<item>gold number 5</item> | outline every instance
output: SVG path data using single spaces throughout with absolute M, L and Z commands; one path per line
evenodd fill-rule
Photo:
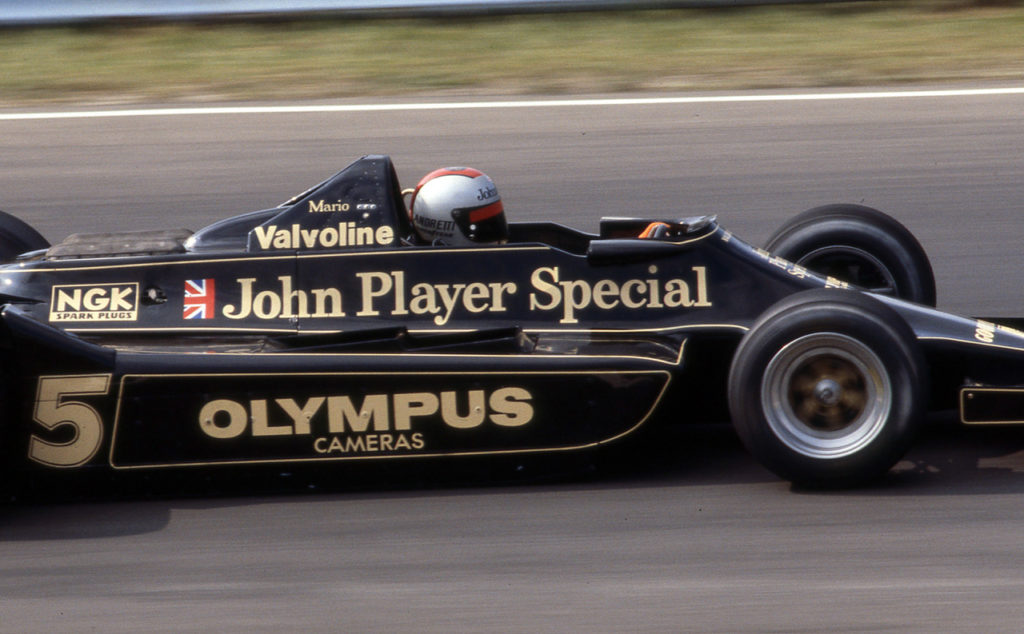
M 82 465 L 92 458 L 99 449 L 103 439 L 103 424 L 100 414 L 91 406 L 83 402 L 63 399 L 70 396 L 105 395 L 109 390 L 110 374 L 103 375 L 53 376 L 39 377 L 33 420 L 50 430 L 66 425 L 73 426 L 74 435 L 69 441 L 61 443 L 50 442 L 35 435 L 30 437 L 28 455 L 31 460 L 53 467 L 73 467 Z

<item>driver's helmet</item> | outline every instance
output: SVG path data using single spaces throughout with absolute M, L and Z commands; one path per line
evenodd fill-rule
M 417 233 L 423 241 L 457 246 L 507 242 L 509 231 L 502 203 L 496 187 L 491 179 L 484 173 L 470 167 L 449 167 L 433 171 L 422 178 L 413 192 L 410 203 L 410 214 Z

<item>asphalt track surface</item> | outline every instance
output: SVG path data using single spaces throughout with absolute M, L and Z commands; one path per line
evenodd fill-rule
M 97 488 L 89 501 L 24 503 L 0 508 L 0 631 L 485 631 L 1017 631 L 1024 620 L 1024 429 L 963 429 L 939 416 L 912 453 L 879 486 L 839 494 L 795 490 L 752 463 L 727 426 L 686 428 L 665 433 L 632 464 L 607 456 L 565 472 L 550 464 L 474 465 L 463 470 L 347 471 L 328 477 L 294 475 L 252 482 L 163 482 L 148 499 L 136 488 L 110 497 Z M 195 229 L 227 215 L 277 204 L 365 153 L 390 153 L 406 187 L 435 167 L 469 163 L 494 177 L 512 219 L 551 219 L 593 230 L 600 215 L 715 215 L 739 236 L 759 244 L 789 215 L 820 203 L 858 202 L 890 211 L 917 235 L 933 259 L 941 308 L 972 315 L 1024 315 L 1020 214 L 1024 183 L 1024 94 L 698 103 L 121 117 L 0 121 L 0 207 L 28 221 L 54 241 L 71 232 L 184 226 Z

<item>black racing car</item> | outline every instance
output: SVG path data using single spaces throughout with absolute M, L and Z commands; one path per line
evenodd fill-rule
M 745 244 L 711 218 L 606 218 L 597 236 L 548 222 L 511 223 L 506 244 L 462 247 L 418 243 L 390 158 L 367 156 L 281 206 L 232 217 L 200 230 L 77 234 L 54 246 L 12 215 L 0 215 L 0 325 L 4 458 L 15 471 L 136 470 L 571 451 L 613 443 L 653 421 L 696 421 L 726 402 L 734 425 L 750 452 L 780 476 L 815 487 L 855 484 L 885 473 L 904 453 L 929 408 L 959 408 L 965 423 L 1018 422 L 1024 409 L 1024 334 L 1006 326 L 935 311 L 935 285 L 925 252 L 905 228 L 876 210 L 848 204 L 817 208 L 793 218 L 761 249 Z

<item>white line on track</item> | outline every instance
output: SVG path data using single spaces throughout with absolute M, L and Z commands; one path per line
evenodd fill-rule
M 570 99 L 407 103 L 381 104 L 356 104 L 284 106 L 249 106 L 90 110 L 55 112 L 0 113 L 0 121 L 160 116 L 240 115 L 249 114 L 334 113 L 430 110 L 615 106 L 630 106 L 717 103 L 807 101 L 899 99 L 1014 95 L 1024 95 L 1024 86 L 981 89 L 922 90 L 791 94 L 766 94 L 675 97 Z

